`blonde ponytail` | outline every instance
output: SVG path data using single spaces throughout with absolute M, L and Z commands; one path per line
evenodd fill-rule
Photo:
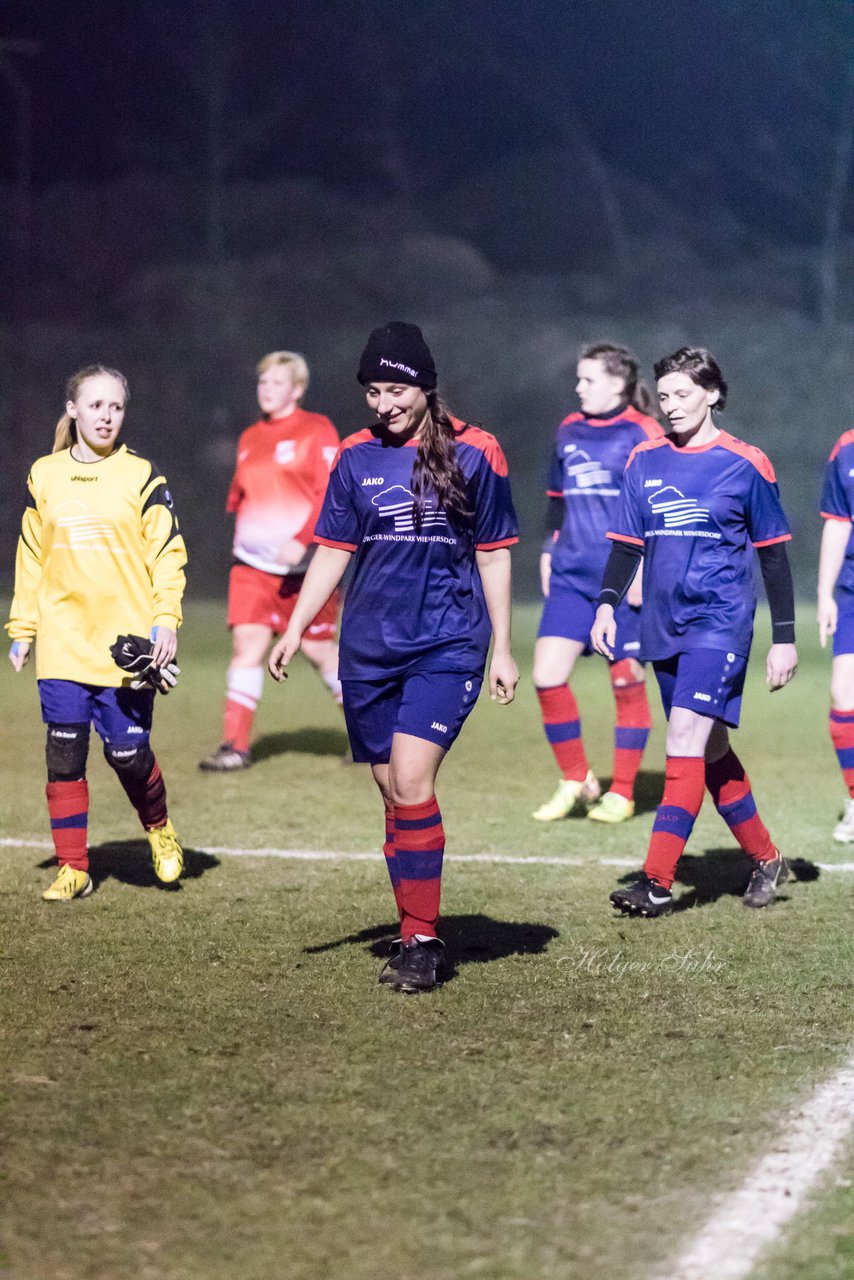
M 77 400 L 81 386 L 88 378 L 106 375 L 114 378 L 122 385 L 125 395 L 125 405 L 129 399 L 129 390 L 127 380 L 123 374 L 117 370 L 101 365 L 90 365 L 78 371 L 68 379 L 65 390 L 65 400 L 73 402 Z M 77 433 L 74 419 L 66 411 L 57 422 L 52 452 L 55 453 L 71 447 L 77 441 Z
M 61 416 L 56 425 L 54 441 L 52 452 L 55 453 L 71 447 L 76 441 L 76 432 L 73 419 L 67 412 Z

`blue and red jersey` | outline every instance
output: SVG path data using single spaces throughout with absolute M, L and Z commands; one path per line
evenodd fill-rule
M 826 466 L 821 502 L 821 514 L 824 519 L 840 520 L 850 524 L 854 516 L 854 429 L 841 434 L 831 453 Z M 854 535 L 849 540 L 844 561 L 836 585 L 838 591 L 854 593 Z
M 570 414 L 558 427 L 548 473 L 547 493 L 550 498 L 563 498 L 565 507 L 563 523 L 550 548 L 552 574 L 570 578 L 575 589 L 594 598 L 598 593 L 609 551 L 606 535 L 612 526 L 626 463 L 634 448 L 647 440 L 661 437 L 664 431 L 656 420 L 629 406 L 606 418 L 591 418 L 579 413 Z
M 398 444 L 375 429 L 362 430 L 341 442 L 315 532 L 315 542 L 355 552 L 353 576 L 347 592 L 341 626 L 339 677 L 345 680 L 377 680 L 403 673 L 417 663 L 420 670 L 473 672 L 482 669 L 491 637 L 491 627 L 475 557 L 476 550 L 494 550 L 518 542 L 518 524 L 511 497 L 506 459 L 495 437 L 475 426 L 459 424 L 455 452 L 466 481 L 471 519 L 454 523 L 436 501 L 428 499 L 419 530 L 415 525 L 412 472 L 417 452 L 417 440 Z
M 678 448 L 669 436 L 637 446 L 627 463 L 617 514 L 607 537 L 640 545 L 644 551 L 644 604 L 641 616 L 641 658 L 656 661 L 695 648 L 725 649 L 745 657 L 750 649 L 756 600 L 752 548 L 791 539 L 773 468 L 763 452 L 722 431 L 709 445 Z

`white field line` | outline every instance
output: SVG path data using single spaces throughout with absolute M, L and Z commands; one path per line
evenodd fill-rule
M 806 1196 L 833 1162 L 854 1126 L 854 1055 L 802 1105 L 791 1113 L 770 1152 L 757 1163 L 738 1190 L 726 1197 L 684 1253 L 659 1276 L 659 1280 L 743 1280 L 751 1273 L 760 1254 L 778 1239 L 787 1222 L 800 1210 Z
M 237 857 L 276 858 L 290 860 L 328 862 L 333 861 L 378 862 L 382 856 L 380 851 L 359 852 L 270 848 L 241 848 L 226 846 L 197 846 L 198 852 Z M 641 857 L 631 859 L 606 857 L 591 859 L 572 857 L 531 856 L 496 854 L 445 854 L 447 862 L 504 865 L 528 865 L 582 867 L 594 865 L 621 868 L 637 868 Z M 52 841 L 26 838 L 0 838 L 0 848 L 27 848 L 53 850 Z M 826 872 L 854 873 L 854 862 L 828 864 L 818 862 L 813 865 Z

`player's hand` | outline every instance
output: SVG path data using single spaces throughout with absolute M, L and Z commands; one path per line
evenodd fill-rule
M 641 608 L 643 601 L 643 585 L 642 573 L 638 572 L 632 582 L 626 594 L 626 600 L 629 606 L 636 608 Z
M 796 646 L 792 644 L 772 644 L 768 654 L 766 666 L 766 680 L 772 692 L 785 686 L 792 680 L 797 671 L 798 661 Z
M 827 639 L 835 634 L 838 620 L 838 607 L 834 598 L 831 596 L 827 598 L 819 598 L 817 616 L 820 638 L 820 644 L 823 649 L 827 646 Z
M 604 603 L 598 608 L 590 635 L 591 644 L 594 650 L 610 660 L 614 659 L 614 650 L 616 642 L 616 625 L 613 606 Z
M 173 661 L 177 653 L 177 632 L 162 625 L 153 628 L 151 634 L 153 645 L 151 656 L 152 664 L 158 667 L 162 667 Z
M 301 634 L 288 629 L 275 644 L 269 656 L 268 665 L 268 672 L 278 683 L 287 678 L 287 673 L 285 669 L 294 655 L 299 649 L 301 641 Z
M 511 655 L 507 653 L 493 654 L 489 671 L 490 700 L 497 701 L 504 706 L 514 700 L 515 692 L 519 679 L 518 669 Z
M 290 540 L 280 549 L 277 558 L 279 564 L 284 568 L 291 568 L 301 563 L 305 556 L 308 548 L 301 542 L 294 540 Z
M 550 586 L 551 566 L 551 556 L 548 552 L 540 555 L 540 573 L 542 593 L 544 598 L 548 598 Z
M 27 663 L 29 658 L 31 646 L 31 642 L 27 640 L 16 640 L 12 642 L 9 653 L 9 659 L 15 671 L 20 672 Z

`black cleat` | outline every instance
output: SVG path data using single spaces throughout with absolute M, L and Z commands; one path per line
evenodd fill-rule
M 444 945 L 437 937 L 426 941 L 413 940 L 400 946 L 397 957 L 393 957 L 389 962 L 390 969 L 394 966 L 393 976 L 388 979 L 394 990 L 409 994 L 432 990 L 441 983 L 442 977 Z
M 777 849 L 775 858 L 758 863 L 753 870 L 747 889 L 742 899 L 744 905 L 753 908 L 763 908 L 771 905 L 775 900 L 777 888 L 789 877 L 789 866 Z
M 249 768 L 252 764 L 251 753 L 238 750 L 229 742 L 225 742 L 218 747 L 216 751 L 199 762 L 199 769 L 208 772 L 229 772 Z
M 379 972 L 377 980 L 380 985 L 396 983 L 403 946 L 402 938 L 396 938 L 389 945 L 388 957 Z
M 612 905 L 624 914 L 647 918 L 651 918 L 671 913 L 673 901 L 670 891 L 642 872 L 637 880 L 625 888 L 620 888 L 611 893 L 610 898 Z

